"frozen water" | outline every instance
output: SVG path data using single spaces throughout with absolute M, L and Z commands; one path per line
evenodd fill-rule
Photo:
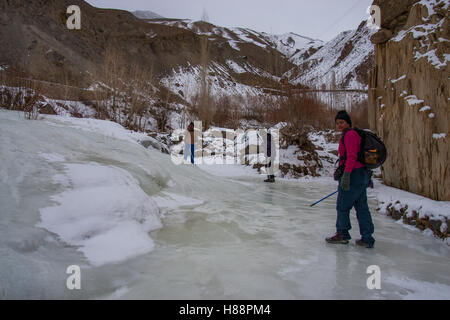
M 253 299 L 450 299 L 449 247 L 433 238 L 405 227 L 374 211 L 376 204 L 372 196 L 369 201 L 375 225 L 376 246 L 373 250 L 357 247 L 353 242 L 347 246 L 326 244 L 324 238 L 334 233 L 335 213 L 335 198 L 327 199 L 312 209 L 309 205 L 333 191 L 337 186 L 330 180 L 295 181 L 278 179 L 275 184 L 263 184 L 264 178 L 240 166 L 210 166 L 174 165 L 168 155 L 143 147 L 131 139 L 128 132 L 115 127 L 114 135 L 104 134 L 109 124 L 81 119 L 63 119 L 49 116 L 35 121 L 26 121 L 19 113 L 0 110 L 0 297 L 6 299 Z M 69 265 L 79 265 L 81 269 L 81 290 L 66 289 L 67 269 Z M 366 285 L 369 265 L 378 265 L 381 270 L 381 290 L 369 290 Z M 357 223 L 352 212 L 353 238 L 358 239 Z

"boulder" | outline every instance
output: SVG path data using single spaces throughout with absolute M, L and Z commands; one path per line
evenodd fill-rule
M 392 38 L 393 34 L 390 30 L 382 28 L 379 31 L 372 35 L 371 39 L 370 39 L 373 44 L 381 44 L 386 42 Z
M 376 5 L 380 7 L 381 15 L 381 27 L 388 29 L 392 21 L 406 12 L 408 12 L 413 5 L 420 0 L 374 0 L 373 5 Z

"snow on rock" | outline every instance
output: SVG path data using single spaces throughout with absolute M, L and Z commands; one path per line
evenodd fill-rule
M 389 41 L 398 42 L 399 42 L 403 40 L 406 36 L 410 34 L 414 39 L 418 39 L 422 37 L 425 37 L 432 33 L 433 33 L 437 30 L 435 29 L 441 28 L 444 22 L 444 18 L 442 20 L 435 24 L 425 24 L 414 26 L 406 30 L 402 30 L 397 34 L 398 35 L 394 37 Z
M 429 110 L 431 110 L 431 107 L 429 106 L 426 106 L 422 107 L 419 111 L 419 112 L 423 112 Z
M 406 75 L 403 75 L 397 79 L 391 80 L 392 83 L 395 83 L 401 80 L 402 80 L 406 79 Z
M 442 42 L 449 41 L 439 36 L 436 42 L 436 35 L 439 35 L 445 26 L 446 17 L 442 18 L 442 15 L 437 15 L 436 8 L 440 6 L 442 11 L 448 10 L 450 6 L 449 1 L 427 0 L 423 0 L 414 4 L 413 7 L 420 6 L 427 7 L 428 15 L 421 18 L 424 23 L 412 26 L 406 30 L 402 30 L 394 37 L 389 41 L 399 42 L 410 36 L 419 42 L 419 46 L 414 46 L 414 57 L 416 61 L 424 58 L 437 69 L 445 68 L 450 60 L 450 54 L 444 53 L 440 56 L 438 56 L 437 52 L 442 51 L 435 46 Z M 436 23 L 431 23 L 432 21 Z
M 428 62 L 438 69 L 442 68 L 440 67 L 445 67 L 450 59 L 450 55 L 445 53 L 444 58 L 445 56 L 445 62 L 441 62 L 439 58 L 437 57 L 436 52 L 437 48 L 433 50 L 429 51 L 424 54 L 420 54 L 419 52 L 416 52 L 415 57 L 416 61 L 422 58 L 426 58 Z
M 411 107 L 412 106 L 423 103 L 424 101 L 425 100 L 421 100 L 416 97 L 418 96 L 413 95 L 409 95 L 404 98 L 408 103 Z
M 218 64 L 214 63 L 209 66 L 206 78 L 210 86 L 210 91 L 212 96 L 228 95 L 229 96 L 237 95 L 242 96 L 246 96 L 247 94 L 254 95 L 260 94 L 262 91 L 254 87 L 241 84 L 241 83 L 229 80 L 231 77 L 228 70 Z M 187 101 L 191 101 L 200 91 L 201 76 L 200 67 L 190 66 L 187 68 L 180 68 L 172 71 L 172 74 L 160 80 L 162 84 L 174 92 L 182 91 L 184 96 Z M 235 63 L 232 63 L 227 66 L 237 73 L 247 72 L 247 70 Z M 216 72 L 216 75 L 220 75 L 220 83 L 217 78 L 208 74 L 211 72 Z
M 379 185 L 369 193 L 374 194 L 378 202 L 378 206 L 377 211 L 391 216 L 396 220 L 401 219 L 405 222 L 416 226 L 424 230 L 429 229 L 430 233 L 444 238 L 450 246 L 450 242 L 448 237 L 450 216 L 450 201 L 437 201 L 415 194 L 383 185 Z
M 229 60 L 226 62 L 229 67 L 236 73 L 243 73 L 247 72 L 247 71 L 235 62 L 231 60 Z
M 442 139 L 446 137 L 446 133 L 442 133 L 438 134 L 433 134 L 433 139 Z
M 295 61 L 294 54 L 297 58 L 306 52 L 308 52 L 310 49 L 317 50 L 322 47 L 325 43 L 321 40 L 314 39 L 307 37 L 299 35 L 291 32 L 280 35 L 272 35 L 265 33 L 261 33 L 269 38 L 272 43 L 273 43 L 275 48 L 289 58 L 294 62 Z

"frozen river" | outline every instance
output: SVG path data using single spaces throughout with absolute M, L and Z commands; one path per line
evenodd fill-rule
M 450 248 L 438 240 L 401 225 L 375 211 L 376 205 L 374 198 L 369 196 L 369 203 L 374 220 L 376 244 L 372 250 L 355 246 L 354 240 L 359 239 L 358 224 L 352 211 L 352 242 L 348 245 L 333 245 L 325 243 L 324 238 L 334 233 L 335 215 L 335 196 L 311 209 L 310 204 L 335 190 L 337 184 L 331 180 L 295 181 L 278 179 L 275 184 L 263 184 L 264 177 L 243 166 L 207 166 L 173 165 L 169 156 L 143 147 L 134 141 L 139 138 L 113 123 L 95 120 L 48 117 L 34 121 L 27 121 L 18 113 L 0 110 L 0 298 L 9 299 L 329 299 L 450 299 Z M 72 265 L 80 266 L 81 289 L 69 290 L 66 285 L 67 268 Z M 371 265 L 379 266 L 381 273 L 381 289 L 368 290 L 366 270 Z

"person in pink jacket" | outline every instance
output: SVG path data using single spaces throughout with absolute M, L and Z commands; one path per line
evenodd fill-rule
M 361 239 L 356 241 L 356 244 L 362 246 L 369 248 L 373 248 L 375 240 L 372 236 L 374 228 L 370 212 L 368 207 L 366 189 L 370 180 L 370 176 L 369 172 L 362 163 L 358 162 L 358 153 L 360 150 L 361 139 L 358 133 L 352 129 L 352 124 L 351 119 L 345 110 L 338 112 L 335 118 L 336 127 L 342 134 L 342 138 L 340 139 L 338 151 L 340 159 L 339 165 L 346 165 L 339 182 L 337 204 L 336 235 L 325 239 L 329 243 L 347 244 L 351 238 L 349 231 L 351 229 L 350 216 L 350 211 L 354 206 L 360 230 Z

